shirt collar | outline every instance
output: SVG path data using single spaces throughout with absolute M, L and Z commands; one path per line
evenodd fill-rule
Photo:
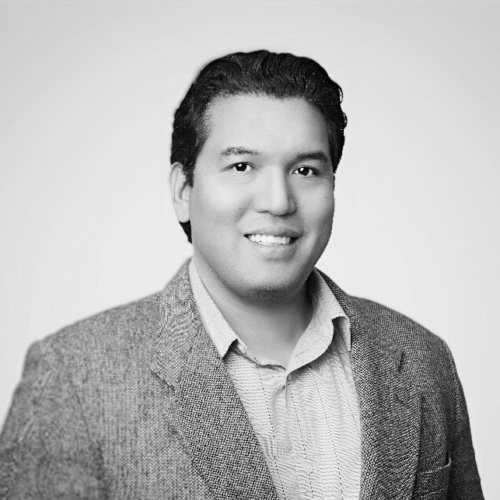
M 334 294 L 321 275 L 318 270 L 314 268 L 307 281 L 308 292 L 313 304 L 313 317 L 311 321 L 316 323 L 321 330 L 326 331 L 331 331 L 332 320 L 334 322 L 335 328 L 340 334 L 343 345 L 342 350 L 351 351 L 351 346 L 350 323 L 348 318 Z
M 343 350 L 351 351 L 351 340 L 349 320 L 330 288 L 317 270 L 313 270 L 307 281 L 308 292 L 313 304 L 313 315 L 311 323 L 316 323 L 322 331 L 329 332 L 331 342 L 333 335 L 333 323 L 340 336 Z M 233 343 L 238 342 L 246 351 L 246 346 L 230 326 L 210 296 L 201 279 L 195 265 L 194 259 L 190 259 L 189 268 L 189 274 L 193 295 L 204 325 L 222 359 L 225 356 Z
M 222 359 L 225 355 L 234 341 L 241 341 L 227 322 L 207 291 L 199 275 L 193 258 L 189 265 L 189 274 L 193 295 L 204 325 Z

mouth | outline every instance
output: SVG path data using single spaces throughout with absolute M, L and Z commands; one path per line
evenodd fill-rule
M 245 237 L 251 241 L 251 242 L 266 246 L 285 246 L 293 244 L 299 237 L 286 236 L 282 236 L 266 234 L 246 234 Z

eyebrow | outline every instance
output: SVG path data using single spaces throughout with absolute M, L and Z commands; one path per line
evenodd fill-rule
M 259 155 L 260 153 L 254 150 L 249 149 L 245 147 L 241 147 L 238 146 L 234 147 L 229 147 L 225 149 L 221 152 L 221 156 L 226 157 L 232 156 L 251 155 Z
M 299 162 L 307 160 L 315 160 L 325 164 L 329 164 L 330 160 L 326 154 L 322 151 L 311 151 L 307 152 L 299 153 L 294 157 L 294 162 Z M 250 149 L 245 147 L 236 146 L 232 146 L 223 150 L 220 154 L 224 157 L 236 156 L 249 155 L 261 155 L 258 151 Z
M 329 164 L 330 160 L 326 154 L 322 151 L 313 151 L 309 152 L 306 152 L 297 154 L 295 157 L 295 161 L 298 162 L 306 160 L 316 160 L 321 162 L 325 164 Z

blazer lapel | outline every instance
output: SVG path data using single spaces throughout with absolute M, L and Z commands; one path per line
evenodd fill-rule
M 203 325 L 195 305 L 189 281 L 187 264 L 185 264 L 163 292 L 160 306 L 164 312 L 151 369 L 173 389 L 174 409 L 173 420 L 196 469 L 204 479 L 216 499 L 277 499 L 276 492 L 262 452 L 247 415 L 222 361 Z
M 359 402 L 361 423 L 362 467 L 360 500 L 367 500 L 375 498 L 400 499 L 411 498 L 417 469 L 420 440 L 420 427 L 421 403 L 419 395 L 410 381 L 406 380 L 404 371 L 405 363 L 405 353 L 400 347 L 388 343 L 384 334 L 384 323 L 378 315 L 371 316 L 361 310 L 356 300 L 348 296 L 327 277 L 323 275 L 350 320 L 351 328 L 351 360 L 354 380 Z

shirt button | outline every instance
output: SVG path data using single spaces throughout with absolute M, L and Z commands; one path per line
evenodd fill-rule
M 311 463 L 307 462 L 304 462 L 304 469 L 307 474 L 312 474 L 314 471 L 314 467 Z

